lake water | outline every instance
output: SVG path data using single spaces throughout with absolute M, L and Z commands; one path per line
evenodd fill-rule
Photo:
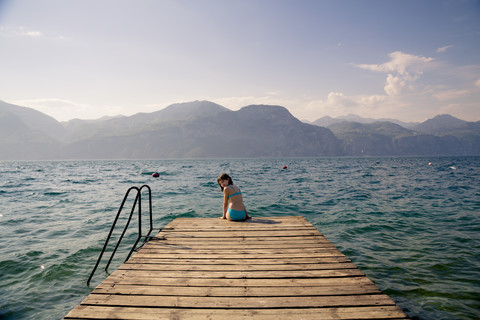
M 155 227 L 160 228 L 178 217 L 211 218 L 221 216 L 222 195 L 215 179 L 222 172 L 228 172 L 241 189 L 250 214 L 255 217 L 301 215 L 314 225 L 405 311 L 413 319 L 479 319 L 480 313 L 480 157 L 465 157 L 407 158 L 392 158 L 235 159 L 195 160 L 49 161 L 18 162 L 12 161 L 0 162 L 0 319 L 60 319 L 83 300 L 107 275 L 101 271 L 97 272 L 89 288 L 85 283 L 93 267 L 126 191 L 132 186 L 150 185 L 152 192 Z M 110 270 L 114 270 L 125 258 L 130 247 L 122 247 Z M 133 231 L 127 235 L 127 244 L 132 242 L 135 235 Z M 152 178 L 152 172 L 159 172 L 160 178 Z

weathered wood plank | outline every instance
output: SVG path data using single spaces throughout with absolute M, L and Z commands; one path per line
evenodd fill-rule
M 193 236 L 182 236 L 178 234 L 172 235 L 164 233 L 160 233 L 161 236 L 156 236 L 158 237 L 151 240 L 152 241 L 163 241 L 167 240 L 169 243 L 174 243 L 191 244 L 200 243 L 204 241 L 211 243 L 221 243 L 224 241 L 233 241 L 233 243 L 250 243 L 255 244 L 273 243 L 275 242 L 280 243 L 287 242 L 292 243 L 311 242 L 325 241 L 326 239 L 321 235 L 301 235 L 284 237 L 280 236 L 267 236 L 269 235 L 261 236 L 239 237 L 233 238 L 229 236 L 221 237 L 210 238 L 206 237 L 202 238 L 197 238 Z
M 171 237 L 178 237 L 176 238 L 184 237 L 209 238 L 213 238 L 254 237 L 297 237 L 322 236 L 319 231 L 315 229 L 305 230 L 286 230 L 282 229 L 274 230 L 235 230 L 237 229 L 225 231 L 226 230 L 218 231 L 195 231 L 181 230 L 173 232 L 174 231 L 166 231 L 162 236 L 166 237 L 167 239 Z
M 125 270 L 119 269 L 112 273 L 112 276 L 125 277 L 145 277 L 150 278 L 158 275 L 163 277 L 182 278 L 186 277 L 189 278 L 234 278 L 256 278 L 267 279 L 274 278 L 278 279 L 283 278 L 310 278 L 333 277 L 341 277 L 362 276 L 365 274 L 357 269 L 346 269 L 324 270 L 311 270 L 289 271 L 226 271 L 222 270 L 218 271 L 186 271 L 182 270 L 176 271 L 155 271 L 133 270 Z
M 210 259 L 206 258 L 188 259 L 177 259 L 165 258 L 161 256 L 157 256 L 145 258 L 139 255 L 133 257 L 125 263 L 139 263 L 144 264 L 148 263 L 155 264 L 194 264 L 199 265 L 206 264 L 213 265 L 211 264 L 226 265 L 241 265 L 245 264 L 252 265 L 250 264 L 260 265 L 265 264 L 270 265 L 283 264 L 287 265 L 292 264 L 322 264 L 346 262 L 351 262 L 348 258 L 342 255 L 325 257 L 307 258 L 285 258 L 277 259 L 273 258 L 267 259 Z
M 252 228 L 260 226 L 270 227 L 270 228 L 294 226 L 302 226 L 313 227 L 310 223 L 301 216 L 287 216 L 283 217 L 257 218 L 239 222 L 233 221 L 229 221 L 213 218 L 191 219 L 193 218 L 176 218 L 164 227 L 168 229 L 178 227 L 182 228 L 199 227 L 205 227 L 209 228 L 217 226 L 221 226 L 225 228 Z
M 307 249 L 337 248 L 332 243 L 315 241 L 310 243 L 306 242 L 295 243 L 283 242 L 264 243 L 260 244 L 257 242 L 250 243 L 237 241 L 230 241 L 230 244 L 226 241 L 222 242 L 216 240 L 214 241 L 199 241 L 192 243 L 186 244 L 183 242 L 166 241 L 162 242 L 156 242 L 152 241 L 142 247 L 146 249 L 155 249 L 159 250 L 166 249 L 179 250 L 177 249 L 198 250 L 222 250 L 243 249 L 247 250 L 266 249 Z
M 214 286 L 235 287 L 240 286 L 252 287 L 267 286 L 274 287 L 297 286 L 354 286 L 372 284 L 371 280 L 364 276 L 356 277 L 321 278 L 296 278 L 274 279 L 268 279 L 268 282 L 263 279 L 253 279 L 249 278 L 241 279 L 209 278 L 179 278 L 145 277 L 128 277 L 111 275 L 103 281 L 103 284 L 116 285 L 116 284 L 135 285 L 170 286 L 203 286 L 207 287 Z
M 117 295 L 91 294 L 81 303 L 85 305 L 120 306 L 159 307 L 196 308 L 240 308 L 244 309 L 271 308 L 285 308 L 324 307 L 337 307 L 360 306 L 379 306 L 394 305 L 394 303 L 388 296 L 380 294 L 376 294 L 341 296 L 314 296 L 286 297 L 214 297 L 164 296 L 161 297 L 144 295 L 140 296 L 136 295 Z
M 230 309 L 199 309 L 191 310 L 187 309 L 157 308 L 104 307 L 92 306 L 80 306 L 69 314 L 68 319 L 84 319 L 87 317 L 92 317 L 89 319 L 120 319 L 124 320 L 129 319 L 147 320 L 160 319 L 181 319 L 185 320 L 202 319 L 222 320 L 227 319 L 231 320 L 248 319 L 276 320 L 281 319 L 294 319 L 292 320 L 309 319 L 331 320 L 338 319 L 345 320 L 360 319 L 405 319 L 403 312 L 396 306 L 329 308 L 285 309 L 250 309 L 246 310 Z
M 339 263 L 317 264 L 296 264 L 260 265 L 254 265 L 250 264 L 244 265 L 219 265 L 221 264 L 209 265 L 202 264 L 198 265 L 194 264 L 174 265 L 147 263 L 143 264 L 139 263 L 125 263 L 117 269 L 120 270 L 137 270 L 166 271 L 226 271 L 224 270 L 233 271 L 290 271 L 313 270 L 323 270 L 327 269 L 331 270 L 340 269 L 354 269 L 357 267 L 352 263 Z
M 124 320 L 129 319 L 147 320 L 160 319 L 182 319 L 186 320 L 197 319 L 228 320 L 251 319 L 273 320 L 284 319 L 311 319 L 330 320 L 339 319 L 343 320 L 362 319 L 405 319 L 404 314 L 397 306 L 357 307 L 317 308 L 273 309 L 250 309 L 244 310 L 240 309 L 197 309 L 193 310 L 185 309 L 159 308 L 105 307 L 93 306 L 80 306 L 71 312 L 68 319 L 84 319 L 89 316 L 92 319 L 120 319 Z
M 323 286 L 271 287 L 195 287 L 187 286 L 183 287 L 163 286 L 139 285 L 127 285 L 117 284 L 113 285 L 103 284 L 99 285 L 93 292 L 95 294 L 117 294 L 130 295 L 181 296 L 196 296 L 223 297 L 227 296 L 238 297 L 245 297 L 268 296 L 274 297 L 307 296 L 332 295 L 348 295 L 371 294 L 378 294 L 382 292 L 372 283 L 362 285 L 345 287 L 332 285 L 330 286 Z
M 184 248 L 155 248 L 149 247 L 141 251 L 150 254 L 166 254 L 170 253 L 183 254 L 229 254 L 233 253 L 238 254 L 279 254 L 298 253 L 300 248 L 295 248 L 291 249 L 287 248 L 263 248 L 253 249 L 237 248 L 236 250 L 232 250 L 232 248 L 217 248 L 205 248 L 197 249 L 182 247 Z M 302 249 L 302 252 L 309 253 L 319 253 L 327 251 L 339 251 L 333 246 L 327 246 L 329 247 L 311 248 L 306 248 Z
M 198 219 L 180 218 L 169 223 L 160 233 L 106 279 L 78 306 L 67 315 L 67 319 L 276 319 L 406 319 L 405 315 L 388 296 L 383 294 L 361 271 L 315 228 L 302 217 L 276 217 L 253 219 L 243 222 L 234 222 L 218 219 Z
M 234 252 L 229 254 L 202 254 L 188 253 L 184 254 L 178 253 L 150 253 L 147 251 L 143 252 L 143 251 L 137 253 L 136 256 L 144 258 L 158 258 L 181 259 L 268 259 L 291 258 L 311 258 L 334 257 L 341 257 L 344 255 L 336 250 L 326 250 L 323 252 L 302 252 L 286 254 L 280 253 L 261 254 L 253 253 L 249 253 L 239 254 Z

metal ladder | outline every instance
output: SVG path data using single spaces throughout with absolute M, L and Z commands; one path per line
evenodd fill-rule
M 115 247 L 105 268 L 105 271 L 108 272 L 108 268 L 128 228 L 138 203 L 138 236 L 125 261 L 126 262 L 130 257 L 133 252 L 137 250 L 154 237 L 150 236 L 153 230 L 152 207 L 152 202 L 151 189 L 148 185 L 144 185 L 139 188 L 134 186 L 129 188 L 124 197 L 106 240 L 102 250 L 92 271 L 87 281 L 87 286 L 89 286 L 91 280 L 101 260 L 106 249 L 126 201 L 132 191 L 136 192 L 135 200 L 131 209 L 129 217 L 124 229 Z M 142 206 L 141 195 L 144 188 L 148 188 L 149 198 L 149 224 L 150 228 L 146 236 L 142 236 Z M 137 248 L 137 245 L 143 237 L 143 243 Z

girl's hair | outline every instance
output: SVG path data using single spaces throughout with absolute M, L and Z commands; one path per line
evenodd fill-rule
M 223 173 L 217 178 L 217 182 L 220 186 L 222 191 L 225 189 L 220 185 L 220 180 L 228 180 L 228 185 L 232 185 L 233 183 L 233 181 L 229 175 L 225 173 Z

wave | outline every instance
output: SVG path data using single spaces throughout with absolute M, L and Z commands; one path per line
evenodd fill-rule
M 480 158 L 434 159 L 435 166 L 427 166 L 425 158 L 374 158 L 274 159 L 259 159 L 114 161 L 39 162 L 35 164 L 42 172 L 27 171 L 32 165 L 9 164 L 3 166 L 0 208 L 0 288 L 0 318 L 44 319 L 61 318 L 74 306 L 80 303 L 90 291 L 85 282 L 96 260 L 127 189 L 133 185 L 151 185 L 155 228 L 168 223 L 178 217 L 218 217 L 221 210 L 222 195 L 215 180 L 219 173 L 227 170 L 242 191 L 248 211 L 255 217 L 302 215 L 314 225 L 376 283 L 383 289 L 413 318 L 472 318 L 472 293 L 479 291 L 478 236 L 480 231 L 478 189 Z M 106 274 L 99 271 L 91 285 L 103 280 Z M 151 168 L 158 168 L 160 179 L 151 178 Z M 448 305 L 442 317 L 433 310 L 440 310 Z M 142 212 L 148 206 L 142 197 Z M 132 221 L 131 228 L 136 229 L 136 222 Z M 24 180 L 27 172 L 31 180 Z M 289 170 L 282 170 L 283 165 L 287 165 Z M 121 218 L 119 224 L 125 223 L 125 218 Z

